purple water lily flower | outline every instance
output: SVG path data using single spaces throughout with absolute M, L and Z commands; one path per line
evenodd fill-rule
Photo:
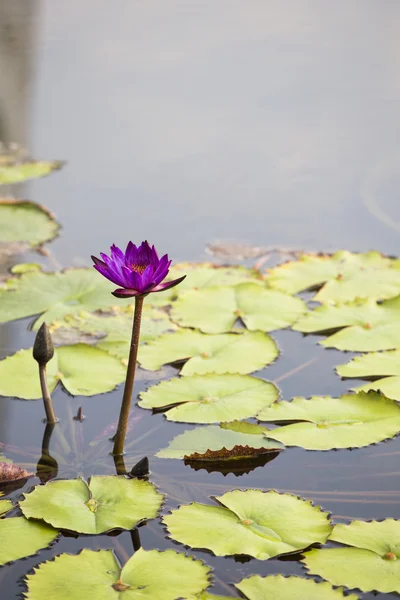
M 130 241 L 127 246 L 125 253 L 114 244 L 110 248 L 111 256 L 101 253 L 102 260 L 92 256 L 95 269 L 105 277 L 120 287 L 111 293 L 116 297 L 125 298 L 136 296 L 144 296 L 153 292 L 160 292 L 178 285 L 186 276 L 181 277 L 172 281 L 162 282 L 168 274 L 171 262 L 166 254 L 159 259 L 156 249 L 145 241 L 138 247 Z

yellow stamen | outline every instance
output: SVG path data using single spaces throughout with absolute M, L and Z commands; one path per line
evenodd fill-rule
M 136 272 L 140 274 L 142 274 L 146 268 L 148 266 L 146 265 L 141 265 L 134 264 L 130 265 L 131 270 Z

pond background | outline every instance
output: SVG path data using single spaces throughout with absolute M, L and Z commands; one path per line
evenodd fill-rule
M 52 257 L 44 261 L 47 267 L 90 264 L 89 255 L 108 250 L 109 244 L 148 239 L 175 260 L 205 260 L 204 247 L 210 240 L 236 240 L 254 245 L 330 251 L 341 248 L 357 251 L 372 249 L 399 256 L 400 210 L 400 4 L 395 0 L 173 0 L 68 0 L 0 0 L 0 139 L 25 144 L 36 158 L 65 159 L 68 163 L 61 172 L 17 188 L 20 196 L 38 201 L 54 211 L 64 230 L 50 246 Z M 400 443 L 398 439 L 362 450 L 323 453 L 288 450 L 264 467 L 241 477 L 194 471 L 179 461 L 151 460 L 152 478 L 168 496 L 173 490 L 182 502 L 206 499 L 233 487 L 277 488 L 312 498 L 339 519 L 400 517 L 398 500 Z M 285 399 L 296 395 L 341 394 L 358 382 L 341 382 L 331 369 L 351 356 L 316 347 L 317 336 L 304 338 L 292 331 L 273 333 L 284 354 L 261 375 L 278 382 Z M 0 441 L 30 448 L 34 456 L 40 446 L 43 426 L 40 403 L 0 399 Z M 115 418 L 122 390 L 93 399 L 70 398 L 60 388 L 54 395 L 56 411 L 65 423 L 81 404 L 88 419 L 73 425 L 84 438 L 83 447 Z M 221 581 L 237 581 L 246 574 L 278 572 L 304 574 L 299 562 L 277 560 L 240 563 L 195 552 L 217 570 L 216 593 L 228 593 Z M 150 455 L 188 426 L 165 423 L 163 417 L 136 408 L 135 434 L 160 426 L 131 457 Z M 33 343 L 33 334 L 25 331 L 28 320 L 0 327 L 0 357 Z M 129 533 L 114 537 L 62 539 L 55 552 L 120 543 L 119 553 L 131 553 Z M 47 551 L 0 572 L 0 584 L 7 600 L 15 597 L 15 583 L 31 566 L 52 555 Z M 140 530 L 144 548 L 171 547 L 157 519 Z M 100 472 L 74 450 L 63 476 Z M 146 387 L 146 381 L 138 381 L 137 392 Z M 305 363 L 302 369 L 289 376 L 285 374 Z M 167 509 L 179 503 L 170 497 Z

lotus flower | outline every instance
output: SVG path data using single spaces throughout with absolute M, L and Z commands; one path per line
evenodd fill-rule
M 172 281 L 162 282 L 168 274 L 171 262 L 166 254 L 160 260 L 154 246 L 150 247 L 147 241 L 142 242 L 139 248 L 130 241 L 127 246 L 125 253 L 114 244 L 110 248 L 111 256 L 101 253 L 102 260 L 92 256 L 95 269 L 105 277 L 120 287 L 111 293 L 116 297 L 123 298 L 143 296 L 153 292 L 159 292 L 173 287 L 180 283 L 186 276 L 181 277 Z

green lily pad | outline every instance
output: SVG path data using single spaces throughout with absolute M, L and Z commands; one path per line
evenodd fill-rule
M 60 161 L 42 161 L 24 160 L 20 162 L 9 161 L 7 162 L 2 160 L 0 163 L 0 185 L 19 183 L 31 179 L 47 176 L 53 171 L 61 169 L 64 163 Z
M 10 518 L 0 519 L 0 565 L 36 554 L 39 550 L 48 546 L 58 537 L 58 531 L 52 527 L 43 523 L 29 521 L 23 517 L 14 517 Z
M 279 391 L 273 384 L 250 376 L 233 374 L 229 375 L 222 375 L 208 374 L 208 375 L 184 377 L 163 381 L 140 394 L 139 407 L 150 409 L 170 408 L 165 414 L 167 420 L 192 423 L 214 423 L 236 419 L 243 419 L 254 416 L 263 408 L 273 403 L 279 396 Z
M 218 426 L 206 426 L 185 431 L 174 438 L 166 448 L 159 451 L 155 456 L 162 458 L 200 460 L 235 460 L 254 457 L 270 452 L 275 452 L 282 449 L 282 445 L 278 442 L 267 439 L 265 435 L 268 431 L 266 427 L 238 421 L 230 423 L 223 423 Z
M 313 506 L 310 500 L 304 500 L 289 494 L 280 494 L 273 490 L 266 492 L 258 490 L 234 490 L 214 499 L 222 506 L 212 506 L 195 503 L 181 506 L 163 519 L 173 539 L 194 548 L 204 548 L 210 550 L 217 556 L 226 556 L 238 554 L 245 554 L 264 561 L 275 556 L 299 551 L 316 542 L 325 543 L 332 530 L 328 514 Z
M 53 392 L 59 381 L 71 395 L 77 395 L 90 396 L 111 391 L 126 378 L 126 369 L 119 360 L 103 350 L 89 345 L 78 344 L 56 348 L 53 359 L 47 364 L 47 375 L 49 390 Z M 19 351 L 15 354 L 0 361 L 0 395 L 29 399 L 36 399 L 41 398 L 41 391 L 37 365 L 32 356 L 32 349 Z
M 60 228 L 59 224 L 55 222 L 54 217 L 50 212 L 40 205 L 33 202 L 28 201 L 0 198 L 0 238 L 2 243 L 9 243 L 20 242 L 32 247 L 40 245 L 53 239 L 57 234 Z
M 185 600 L 232 600 L 232 596 L 226 597 L 228 596 L 223 596 L 211 594 L 207 592 L 203 592 L 195 596 L 191 596 L 190 598 L 186 598 Z
M 6 514 L 8 512 L 13 508 L 13 505 L 11 501 L 9 500 L 0 500 L 0 514 L 1 516 Z
M 107 308 L 120 303 L 126 306 L 127 300 L 116 300 L 111 293 L 113 289 L 112 284 L 102 277 L 93 269 L 81 268 L 77 269 L 69 269 L 62 272 L 28 272 L 17 278 L 10 280 L 4 290 L 0 290 L 0 323 L 36 315 L 43 315 L 36 320 L 33 328 L 38 329 L 42 322 L 46 321 L 48 325 L 71 314 L 78 314 L 82 311 L 92 311 L 102 308 Z
M 299 446 L 309 450 L 328 450 L 334 448 L 347 448 L 360 447 L 379 442 L 392 437 L 400 432 L 400 406 L 393 401 L 375 392 L 366 393 L 362 392 L 356 394 L 346 395 L 336 398 L 327 397 L 295 398 L 290 402 L 279 402 L 261 411 L 257 418 L 262 421 L 276 422 L 283 421 L 302 421 L 284 426 L 268 432 L 268 437 L 275 439 L 289 446 Z
M 159 306 L 167 304 L 184 294 L 188 290 L 208 288 L 218 286 L 234 286 L 249 281 L 261 279 L 259 272 L 255 269 L 251 269 L 241 266 L 221 266 L 207 262 L 203 263 L 179 263 L 172 266 L 165 281 L 176 279 L 186 274 L 185 280 L 176 287 L 162 293 L 149 294 L 148 303 Z
M 332 255 L 303 255 L 296 261 L 287 262 L 269 270 L 267 277 L 268 284 L 272 287 L 291 294 L 310 289 L 321 288 L 313 299 L 320 302 L 342 302 L 354 300 L 359 298 L 385 299 L 397 296 L 400 292 L 400 274 L 398 261 L 385 257 L 377 252 L 370 252 L 363 254 L 356 254 L 346 251 L 339 251 Z
M 389 350 L 391 351 L 370 353 L 355 357 L 347 363 L 336 367 L 336 371 L 342 377 L 351 378 L 379 378 L 372 382 L 358 388 L 353 388 L 359 391 L 380 390 L 384 395 L 395 400 L 400 401 L 400 350 Z
M 332 305 L 326 305 L 318 307 L 303 317 L 293 326 L 294 330 L 306 333 L 320 333 L 335 329 L 341 329 L 321 342 L 321 345 L 348 351 L 371 351 L 395 349 L 400 348 L 400 295 L 398 297 L 378 303 L 373 300 L 359 301 L 336 306 Z
M 192 290 L 180 296 L 173 306 L 171 312 L 171 318 L 181 326 L 197 328 L 206 333 L 222 333 L 231 330 L 239 317 L 249 330 L 255 330 L 270 331 L 287 327 L 292 324 L 303 314 L 307 311 L 307 306 L 301 299 L 269 289 L 259 283 L 243 283 L 235 286 L 223 286 Z
M 197 331 L 181 330 L 174 333 L 167 333 L 139 348 L 139 362 L 144 369 L 151 370 L 158 370 L 165 364 L 181 361 L 186 361 L 181 371 L 181 375 L 188 375 L 212 373 L 222 374 L 229 373 L 247 374 L 262 368 L 273 361 L 280 354 L 274 341 L 268 334 L 261 332 L 250 332 L 221 334 L 210 336 Z
M 345 598 L 349 600 L 358 600 L 358 596 L 354 595 L 343 595 L 343 588 L 335 589 L 327 582 L 318 583 L 312 580 L 294 576 L 287 577 L 280 575 L 274 575 L 263 577 L 258 575 L 254 575 L 239 582 L 234 586 L 249 600 L 296 600 L 300 598 L 311 600 L 337 600 Z
M 136 479 L 127 479 L 123 477 L 103 476 L 105 477 L 93 477 L 86 483 L 83 479 L 69 480 L 57 480 L 35 488 L 30 494 L 24 494 L 24 501 L 20 504 L 23 514 L 28 518 L 42 519 L 55 527 L 90 534 L 96 534 L 115 529 L 132 529 L 141 521 L 156 517 L 163 501 L 164 495 L 158 493 L 153 485 L 147 481 Z
M 349 588 L 357 588 L 365 592 L 374 590 L 385 593 L 395 592 L 400 593 L 400 522 L 391 518 L 380 522 L 374 521 L 370 522 L 354 521 L 347 525 L 340 524 L 335 526 L 330 539 L 354 547 L 342 548 L 314 549 L 306 553 L 302 561 L 311 573 L 319 575 L 334 585 L 343 585 Z
M 75 343 L 86 340 L 96 344 L 100 348 L 121 359 L 127 359 L 129 354 L 133 319 L 133 306 L 123 307 L 115 307 L 111 310 L 92 313 L 84 311 L 77 315 L 64 317 L 65 319 L 54 323 L 51 331 L 54 343 Z M 165 312 L 145 304 L 143 308 L 140 338 L 141 343 L 147 342 L 158 337 L 165 332 L 176 330 L 177 326 L 171 321 Z
M 28 589 L 24 596 L 29 600 L 42 600 L 47 597 L 56 600 L 86 600 L 90 598 L 98 600 L 110 600 L 120 598 L 124 600 L 173 600 L 195 594 L 208 586 L 210 570 L 204 563 L 189 556 L 170 550 L 162 551 L 154 550 L 146 551 L 141 548 L 121 568 L 111 550 L 94 551 L 85 549 L 77 555 L 62 554 L 51 561 L 40 564 L 33 574 L 28 574 L 26 578 Z

